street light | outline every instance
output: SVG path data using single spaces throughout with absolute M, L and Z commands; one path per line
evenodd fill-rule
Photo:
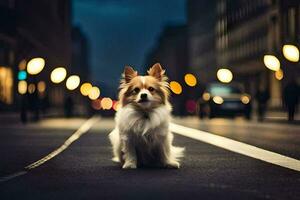
M 39 81 L 37 85 L 38 92 L 41 93 L 45 92 L 46 88 L 46 83 L 43 81 Z
M 173 93 L 177 94 L 181 94 L 182 93 L 182 89 L 181 85 L 177 82 L 175 81 L 171 81 L 170 84 L 170 88 Z
M 24 59 L 22 60 L 21 60 L 18 66 L 19 70 L 26 70 L 26 60 Z
M 41 72 L 43 69 L 45 65 L 45 60 L 42 58 L 34 58 L 30 60 L 27 65 L 27 72 L 32 75 L 35 75 Z
M 111 109 L 113 105 L 113 101 L 108 97 L 104 98 L 101 100 L 101 106 L 103 110 L 107 110 Z
M 117 101 L 116 100 L 113 104 L 113 108 L 115 111 L 119 111 L 117 110 L 120 109 L 121 106 L 119 102 Z
M 36 88 L 35 84 L 31 83 L 28 85 L 28 89 L 27 89 L 29 94 L 33 94 L 35 92 Z
M 74 90 L 79 86 L 80 82 L 80 77 L 77 75 L 72 75 L 67 79 L 66 84 L 66 86 L 68 90 Z
M 18 83 L 18 90 L 19 94 L 23 94 L 21 95 L 26 94 L 27 90 L 27 82 L 24 80 L 20 81 Z
M 55 68 L 51 73 L 50 78 L 52 82 L 57 84 L 63 81 L 66 77 L 67 72 L 65 68 L 61 67 L 57 67 L 59 68 Z
M 93 100 L 97 99 L 100 95 L 100 89 L 97 87 L 95 86 L 91 88 L 89 92 L 88 97 L 92 100 Z
M 187 85 L 193 87 L 197 84 L 197 80 L 195 76 L 192 74 L 186 74 L 184 77 L 184 79 Z
M 81 94 L 84 96 L 88 96 L 89 92 L 92 87 L 93 86 L 89 83 L 85 83 L 81 85 L 80 90 Z
M 278 80 L 282 80 L 284 75 L 282 70 L 280 68 L 279 70 L 275 72 L 275 78 Z
M 19 71 L 18 74 L 18 80 L 26 80 L 27 78 L 27 72 L 22 70 L 23 71 Z
M 282 50 L 284 57 L 288 60 L 292 62 L 298 62 L 299 60 L 299 49 L 294 45 L 286 44 L 288 45 L 284 45 Z
M 217 72 L 217 77 L 220 82 L 227 83 L 231 82 L 233 78 L 233 76 L 232 72 L 228 69 L 222 68 L 224 69 L 219 69 Z
M 272 55 L 265 55 L 263 61 L 264 59 L 264 63 L 267 68 L 274 71 L 278 71 L 280 68 L 280 62 L 276 56 Z

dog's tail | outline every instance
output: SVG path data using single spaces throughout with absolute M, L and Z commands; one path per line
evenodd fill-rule
M 171 152 L 172 158 L 176 160 L 176 161 L 180 161 L 181 158 L 184 157 L 185 148 L 183 147 L 181 147 L 171 146 Z

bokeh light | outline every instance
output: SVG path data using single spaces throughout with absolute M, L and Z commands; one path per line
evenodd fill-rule
M 171 81 L 170 84 L 170 88 L 173 93 L 177 94 L 181 94 L 182 92 L 182 87 L 179 83 L 175 81 Z
M 208 92 L 204 92 L 202 96 L 203 100 L 205 101 L 209 101 L 210 99 L 210 94 Z
M 289 45 L 284 45 L 282 50 L 283 52 L 284 57 L 288 60 L 292 62 L 298 62 L 299 60 L 299 49 L 294 45 L 293 45 L 287 44 Z
M 91 88 L 89 92 L 88 97 L 92 100 L 93 100 L 97 99 L 100 95 L 100 89 L 97 87 L 95 86 Z
M 72 75 L 69 77 L 68 78 L 66 82 L 66 86 L 68 90 L 74 90 L 79 86 L 80 82 L 80 77 L 77 75 Z
M 18 80 L 23 80 L 27 79 L 27 72 L 23 70 L 21 71 L 19 71 L 18 74 Z
M 184 77 L 185 83 L 189 86 L 193 87 L 197 84 L 197 80 L 195 76 L 192 74 L 186 74 Z
M 280 68 L 280 62 L 276 56 L 270 55 L 265 55 L 264 58 L 264 63 L 267 68 L 274 71 L 278 71 Z
M 187 112 L 191 113 L 195 113 L 197 105 L 196 101 L 192 100 L 188 100 L 186 103 L 186 108 Z
M 35 92 L 36 88 L 35 84 L 31 83 L 28 85 L 28 89 L 27 89 L 29 94 L 31 94 Z
M 95 99 L 97 100 L 93 100 L 92 103 L 92 108 L 96 110 L 100 110 L 101 108 L 101 100 L 99 99 Z
M 229 83 L 231 82 L 233 78 L 233 74 L 232 73 L 229 69 L 223 68 L 224 69 L 219 69 L 217 72 L 217 77 L 220 82 L 225 83 Z
M 81 94 L 84 96 L 88 96 L 89 92 L 92 87 L 92 84 L 88 83 L 85 83 L 81 85 L 80 90 Z
M 243 104 L 248 104 L 250 101 L 250 97 L 246 95 L 242 95 L 240 99 Z
M 27 63 L 25 59 L 21 60 L 18 66 L 19 70 L 26 70 L 26 65 Z
M 32 75 L 35 75 L 41 72 L 43 69 L 45 65 L 45 60 L 42 58 L 34 58 L 30 60 L 27 64 L 27 72 Z
M 107 97 L 103 98 L 102 98 L 101 102 L 101 106 L 103 110 L 108 110 L 112 108 L 113 104 L 113 102 L 111 98 Z
M 65 68 L 63 67 L 57 67 L 59 68 L 55 68 L 51 73 L 50 77 L 52 82 L 57 84 L 61 82 L 66 78 L 67 72 Z
M 18 84 L 18 90 L 19 94 L 26 94 L 27 90 L 27 82 L 23 80 L 21 81 L 19 81 Z
M 279 70 L 274 73 L 276 74 L 274 74 L 276 79 L 278 80 L 282 80 L 284 76 L 284 74 L 282 70 L 280 68 Z
M 121 105 L 118 101 L 114 101 L 113 104 L 113 108 L 116 112 L 117 111 L 120 109 Z
M 45 92 L 46 88 L 46 83 L 43 81 L 39 81 L 37 85 L 38 92 L 42 93 Z
M 224 101 L 222 97 L 218 96 L 214 96 L 213 99 L 213 101 L 217 104 L 222 104 Z

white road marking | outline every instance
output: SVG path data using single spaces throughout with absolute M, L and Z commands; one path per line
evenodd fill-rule
M 300 171 L 300 160 L 299 160 L 286 156 L 273 152 L 256 147 L 245 143 L 240 142 L 221 136 L 217 135 L 207 132 L 183 126 L 177 124 L 171 123 L 170 130 L 174 133 L 187 137 L 207 143 L 227 150 L 247 156 L 257 159 L 283 167 L 291 169 L 296 171 Z
M 0 178 L 0 183 L 3 182 L 7 181 L 16 177 L 26 174 L 28 171 L 29 170 L 33 169 L 43 164 L 56 156 L 61 153 L 66 149 L 74 142 L 77 140 L 91 128 L 99 119 L 98 117 L 91 117 L 91 118 L 87 120 L 84 124 L 80 126 L 78 130 L 73 133 L 61 146 L 50 153 L 44 157 L 37 161 L 25 167 L 23 171 L 21 171 L 5 176 Z

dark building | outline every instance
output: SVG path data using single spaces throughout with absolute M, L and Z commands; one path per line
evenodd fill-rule
M 72 29 L 72 60 L 70 70 L 71 73 L 80 75 L 82 81 L 89 81 L 89 73 L 90 69 L 89 62 L 89 44 L 87 39 L 80 27 L 76 26 L 75 25 Z
M 79 26 L 74 26 L 72 29 L 71 35 L 72 41 L 72 54 L 71 65 L 69 69 L 70 74 L 75 75 L 79 75 L 81 83 L 88 82 L 90 82 L 90 78 L 89 75 L 90 71 L 89 58 L 89 44 L 85 34 Z M 89 112 L 90 105 L 90 101 L 88 98 L 81 95 L 79 89 L 73 91 L 69 91 L 67 95 L 71 97 L 76 107 L 76 113 L 73 114 L 83 115 Z
M 214 80 L 215 78 L 217 64 L 216 63 L 216 55 L 215 32 L 215 26 L 217 17 L 216 8 L 217 0 L 188 0 L 187 5 L 188 41 L 189 63 L 189 70 L 195 74 L 202 83 L 206 83 Z
M 0 24 L 1 28 L 0 33 L 0 65 L 11 71 L 6 74 L 13 73 L 13 86 L 10 87 L 10 81 L 6 81 L 4 86 L 2 86 L 3 81 L 1 80 L 0 87 L 6 87 L 5 91 L 10 88 L 9 94 L 1 89 L 1 96 L 3 92 L 8 97 L 12 92 L 16 98 L 10 101 L 4 100 L 0 96 L 0 101 L 8 103 L 16 104 L 19 95 L 17 95 L 17 75 L 19 70 L 18 65 L 24 61 L 28 61 L 32 58 L 37 57 L 41 57 L 45 59 L 46 63 L 45 67 L 41 73 L 33 77 L 28 76 L 26 81 L 36 83 L 43 80 L 46 84 L 46 91 L 52 104 L 57 105 L 62 105 L 64 92 L 65 88 L 63 84 L 58 86 L 54 85 L 50 82 L 50 72 L 57 66 L 69 67 L 71 63 L 71 5 L 70 0 L 6 0 L 0 2 Z
M 156 45 L 149 54 L 146 61 L 146 66 L 147 68 L 155 63 L 160 62 L 164 69 L 165 69 L 170 81 L 174 80 L 178 82 L 182 85 L 184 84 L 183 78 L 185 73 L 186 73 L 186 69 L 188 65 L 187 40 L 186 26 L 166 26 L 162 32 Z M 174 109 L 174 114 L 178 114 L 180 115 L 184 114 L 185 110 L 184 104 L 186 99 L 186 92 L 184 89 L 182 94 L 178 95 L 172 94 L 172 102 Z
M 282 55 L 282 48 L 284 44 L 293 44 L 299 47 L 299 40 L 300 34 L 299 30 L 300 24 L 300 1 L 296 0 L 219 0 L 217 6 L 218 17 L 216 27 L 217 56 L 218 60 L 218 66 L 225 66 L 229 68 L 233 71 L 235 81 L 243 82 L 248 92 L 254 94 L 260 85 L 264 85 L 269 89 L 271 96 L 271 106 L 276 107 L 280 105 L 281 101 L 281 90 L 283 83 L 292 76 L 300 77 L 300 71 L 299 64 L 296 66 L 286 62 Z M 280 59 L 284 76 L 282 81 L 275 79 L 274 73 L 266 68 L 263 62 L 263 57 L 267 54 L 271 54 L 276 56 Z
M 15 35 L 16 14 L 14 1 L 10 0 L 6 1 L 0 1 L 0 60 L 0 110 L 6 110 L 11 109 L 15 98 L 14 91 L 14 75 L 16 60 L 17 41 Z

